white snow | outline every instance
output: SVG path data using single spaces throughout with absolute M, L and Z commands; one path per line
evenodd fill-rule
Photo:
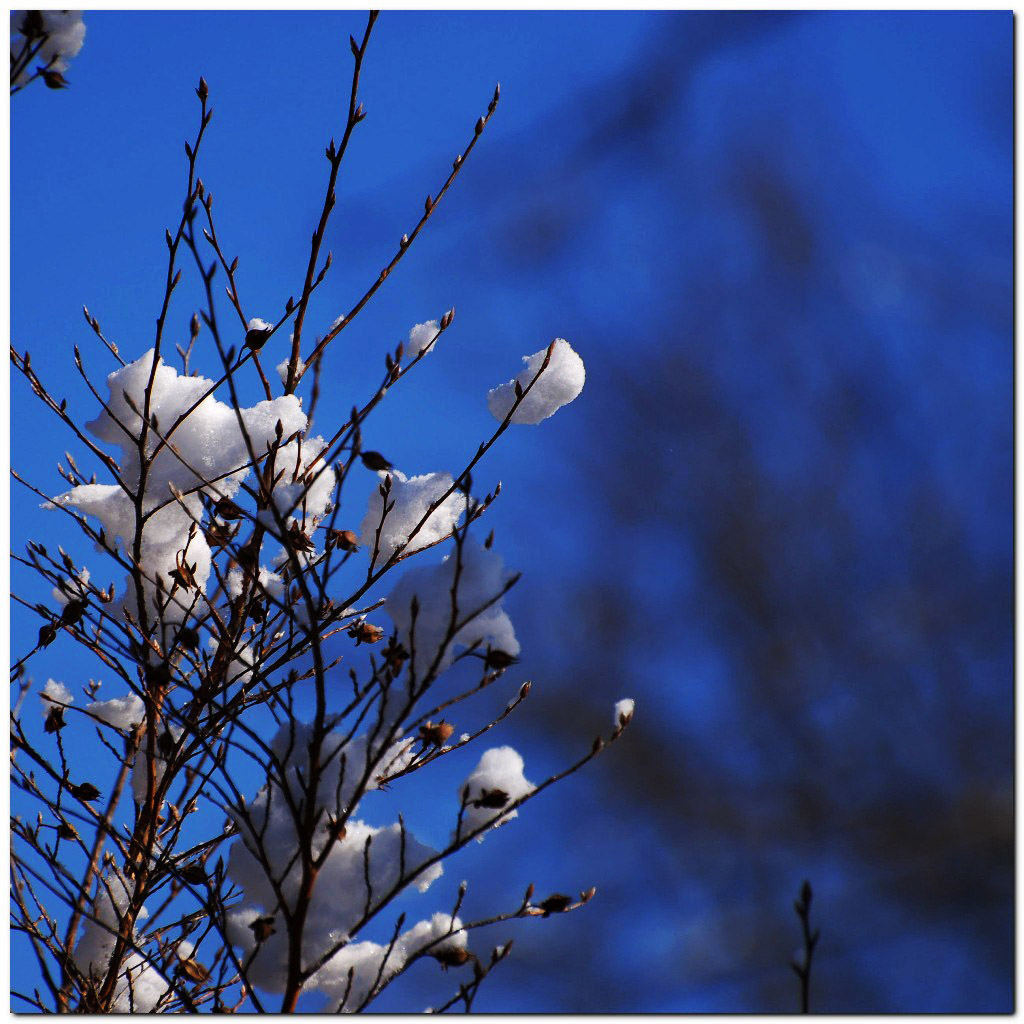
M 408 478 L 402 472 L 393 469 L 389 472 L 383 471 L 378 473 L 382 483 L 389 474 L 393 480 L 387 499 L 388 504 L 395 503 L 380 525 L 385 500 L 377 488 L 370 495 L 366 512 L 360 527 L 360 544 L 373 553 L 377 528 L 381 526 L 378 555 L 374 566 L 383 565 L 395 550 L 406 540 L 434 502 L 439 500 L 454 483 L 450 474 L 437 472 Z M 416 533 L 404 552 L 410 553 L 419 550 L 442 539 L 450 533 L 458 521 L 465 507 L 465 496 L 456 490 L 441 503 Z
M 408 338 L 410 352 L 414 355 L 419 355 L 426 351 L 433 351 L 433 343 L 440 329 L 438 320 L 432 320 L 414 325 L 410 330 Z
M 517 381 L 524 391 L 536 377 L 535 383 L 512 417 L 511 423 L 524 424 L 536 424 L 553 415 L 558 409 L 571 402 L 581 393 L 585 382 L 585 368 L 581 358 L 564 339 L 555 339 L 549 365 L 541 372 L 547 348 L 522 359 L 527 366 L 516 378 L 491 390 L 488 394 L 488 404 L 493 417 L 502 422 L 515 404 L 515 385 Z
M 485 750 L 476 768 L 459 788 L 460 799 L 465 799 L 465 808 L 460 835 L 472 832 L 492 819 L 498 818 L 493 827 L 499 827 L 519 815 L 515 809 L 503 815 L 500 807 L 482 807 L 472 806 L 487 792 L 501 791 L 510 802 L 520 798 L 533 791 L 534 787 L 523 775 L 524 763 L 522 758 L 510 745 Z M 478 837 L 482 842 L 485 834 Z
M 500 555 L 492 549 L 468 543 L 463 546 L 457 593 L 458 617 L 453 625 L 451 609 L 451 593 L 457 566 L 456 554 L 450 554 L 438 565 L 413 566 L 405 572 L 386 599 L 385 609 L 398 628 L 400 641 L 413 657 L 416 671 L 422 676 L 440 652 L 438 671 L 442 671 L 452 663 L 455 645 L 469 647 L 478 642 L 517 657 L 521 649 L 512 624 L 498 597 L 513 574 L 506 572 Z M 457 630 L 441 652 L 447 632 L 454 625 Z M 412 613 L 413 596 L 418 599 L 419 607 L 414 624 Z
M 203 398 L 214 382 L 202 377 L 184 377 L 160 359 L 155 372 L 149 413 L 157 417 L 159 435 L 167 433 L 183 413 L 189 414 L 171 436 L 177 455 L 165 444 L 151 464 L 143 509 L 152 513 L 142 532 L 141 565 L 147 576 L 145 591 L 154 607 L 157 578 L 168 594 L 180 551 L 193 571 L 198 588 L 204 592 L 210 574 L 211 552 L 201 530 L 189 542 L 189 527 L 205 515 L 200 491 L 215 499 L 235 496 L 250 471 L 248 450 L 234 410 L 211 395 Z M 97 438 L 120 449 L 119 469 L 128 489 L 139 486 L 140 470 L 137 442 L 142 419 L 125 398 L 126 392 L 137 410 L 144 409 L 144 393 L 154 364 L 152 351 L 108 376 L 108 411 L 85 425 Z M 132 499 L 116 484 L 89 484 L 76 487 L 54 499 L 56 503 L 98 519 L 111 543 L 128 552 L 135 537 L 135 513 Z M 306 417 L 296 396 L 284 396 L 240 410 L 256 456 L 265 454 L 280 421 L 285 437 L 306 428 Z M 294 482 L 298 442 L 294 440 L 280 452 L 278 466 L 286 471 L 274 497 L 284 512 L 299 500 L 306 484 Z M 305 498 L 307 531 L 326 507 L 334 484 L 332 472 L 325 473 L 313 483 Z M 178 623 L 195 596 L 179 588 L 163 619 Z M 304 441 L 297 470 L 302 478 L 311 459 L 323 449 L 322 439 Z M 135 611 L 136 598 L 130 577 L 126 582 L 125 607 Z M 147 438 L 147 453 L 154 453 L 162 438 L 151 430 Z M 172 499 L 171 487 L 181 492 L 184 508 Z
M 51 678 L 47 680 L 40 694 L 40 699 L 44 715 L 48 715 L 55 702 L 62 704 L 70 704 L 74 702 L 74 697 L 64 684 Z
M 617 729 L 621 724 L 626 724 L 632 719 L 635 707 L 635 703 L 633 699 L 626 698 L 617 702 L 614 707 L 614 724 Z
M 115 728 L 127 731 L 144 720 L 145 714 L 143 701 L 136 694 L 129 694 L 123 697 L 91 703 L 84 708 L 88 713 Z

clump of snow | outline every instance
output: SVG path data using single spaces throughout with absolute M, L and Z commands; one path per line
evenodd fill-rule
M 328 443 L 320 436 L 311 438 L 297 438 L 282 446 L 275 456 L 274 469 L 280 476 L 272 491 L 274 504 L 287 529 L 297 522 L 307 536 L 311 535 L 315 526 L 330 508 L 336 484 L 336 477 L 329 462 L 320 458 Z M 281 531 L 272 515 L 263 522 L 276 537 Z
M 616 728 L 629 722 L 633 717 L 635 706 L 635 700 L 627 698 L 617 702 L 614 707 L 614 724 Z
M 62 72 L 68 69 L 68 61 L 79 53 L 84 42 L 86 31 L 81 11 L 46 10 L 39 12 L 42 16 L 42 29 L 47 37 L 30 64 L 18 78 L 18 84 L 24 83 L 31 75 L 37 65 L 56 71 Z M 27 11 L 10 11 L 10 52 L 12 65 L 23 53 L 26 43 L 22 28 Z M 32 39 L 28 45 L 34 47 L 39 39 Z
M 86 976 L 101 982 L 105 978 L 115 946 L 121 918 L 129 906 L 134 890 L 134 882 L 115 870 L 98 879 L 97 892 L 83 926 L 82 932 L 73 954 L 75 965 Z M 139 952 L 131 952 L 124 960 L 115 988 L 112 1009 L 118 1013 L 147 1013 L 157 1009 L 168 993 L 169 985 L 160 973 Z M 147 915 L 144 907 L 136 919 L 142 921 Z
M 377 537 L 376 530 L 381 527 L 376 565 L 383 564 L 400 545 L 405 542 L 433 503 L 440 500 L 453 483 L 453 478 L 447 473 L 431 473 L 409 478 L 397 470 L 378 472 L 382 482 L 390 474 L 392 482 L 387 498 L 388 506 L 393 505 L 380 525 L 385 501 L 379 489 L 373 491 L 369 499 L 367 511 L 361 523 L 359 543 L 373 552 Z M 405 551 L 411 553 L 437 542 L 451 533 L 465 507 L 465 497 L 457 491 L 444 499 L 414 536 Z
M 160 359 L 155 368 L 149 414 L 157 418 L 158 430 L 149 430 L 145 448 L 151 457 L 181 415 L 189 413 L 171 436 L 176 453 L 165 443 L 150 464 L 142 511 L 151 514 L 143 529 L 141 566 L 146 574 L 145 594 L 155 608 L 159 579 L 166 601 L 180 554 L 192 570 L 199 591 L 204 591 L 211 571 L 211 551 L 201 530 L 189 539 L 190 527 L 204 516 L 201 492 L 214 499 L 234 496 L 250 471 L 250 458 L 235 410 L 208 394 L 214 382 L 202 377 L 184 377 Z M 137 441 L 141 433 L 145 391 L 153 370 L 154 350 L 149 351 L 136 361 L 113 372 L 106 378 L 110 393 L 107 410 L 85 426 L 99 439 L 120 449 L 119 471 L 128 489 L 137 488 L 141 472 Z M 109 542 L 128 554 L 135 538 L 136 516 L 132 498 L 118 485 L 87 484 L 76 487 L 55 499 L 55 504 L 67 506 L 100 521 Z M 275 439 L 278 421 L 286 437 L 306 427 L 306 417 L 296 396 L 282 396 L 241 410 L 241 419 L 259 457 Z M 163 616 L 166 622 L 180 622 L 193 598 L 179 589 Z M 305 498 L 312 515 L 325 506 L 323 485 L 314 484 L 315 496 Z M 125 606 L 135 611 L 136 596 L 130 576 L 126 585 Z M 298 499 L 292 490 L 281 496 L 289 506 Z M 285 472 L 284 488 L 293 487 L 290 470 Z M 172 498 L 172 487 L 182 494 L 181 504 Z
M 276 371 L 282 383 L 286 385 L 288 372 L 290 361 L 290 355 L 275 367 Z M 305 362 L 300 358 L 297 363 L 297 373 L 301 375 L 305 368 Z
M 306 777 L 313 726 L 289 721 L 279 731 L 270 746 L 276 763 L 266 785 L 244 809 L 230 811 L 242 837 L 231 848 L 226 872 L 244 893 L 241 904 L 228 915 L 228 936 L 247 958 L 260 946 L 250 968 L 250 977 L 263 988 L 281 992 L 287 981 L 288 941 L 277 893 L 289 907 L 295 907 L 301 883 L 301 868 L 295 855 L 299 840 L 295 817 L 290 806 L 301 800 Z M 378 828 L 349 817 L 343 835 L 335 841 L 318 874 L 304 929 L 303 961 L 310 964 L 351 938 L 365 912 L 367 900 L 380 901 L 400 882 L 403 863 L 406 877 L 437 855 L 398 824 Z M 316 796 L 318 824 L 313 841 L 313 855 L 320 855 L 329 841 L 331 822 L 359 801 L 360 790 L 375 791 L 381 767 L 405 763 L 410 744 L 372 743 L 364 736 L 347 741 L 331 734 L 318 757 L 323 770 Z M 348 985 L 349 968 L 355 972 L 345 1009 L 354 1009 L 366 997 L 382 969 L 385 979 L 403 966 L 408 953 L 446 932 L 451 918 L 418 925 L 398 941 L 385 962 L 386 947 L 370 942 L 347 941 L 312 977 L 307 986 L 322 991 L 340 1003 Z M 422 893 L 443 873 L 440 862 L 424 868 L 412 884 Z M 275 931 L 258 944 L 252 925 L 257 918 L 275 917 Z
M 558 409 L 571 402 L 581 393 L 585 382 L 585 368 L 581 358 L 564 339 L 555 339 L 549 364 L 541 371 L 548 350 L 544 349 L 523 359 L 527 367 L 515 379 L 493 389 L 488 394 L 488 404 L 493 417 L 502 422 L 508 414 L 516 401 L 515 388 L 517 381 L 524 391 L 536 377 L 536 382 L 512 416 L 511 423 L 536 424 L 553 415 Z
M 40 698 L 44 715 L 49 714 L 55 703 L 64 704 L 70 704 L 74 702 L 74 697 L 64 684 L 51 678 L 47 680 L 40 694 Z
M 515 809 L 501 815 L 502 799 L 507 804 L 529 794 L 535 787 L 523 775 L 524 763 L 522 758 L 510 745 L 485 750 L 476 768 L 459 788 L 459 794 L 465 805 L 460 834 L 464 836 L 497 817 L 493 827 L 499 827 L 519 815 Z
M 433 344 L 439 333 L 439 321 L 431 320 L 424 323 L 417 324 L 410 330 L 408 339 L 410 352 L 417 356 L 427 351 L 431 351 Z
M 248 331 L 268 331 L 273 330 L 274 325 L 258 317 L 254 317 L 248 321 L 247 328 Z
M 134 694 L 129 694 L 124 697 L 89 703 L 85 709 L 90 715 L 115 728 L 127 731 L 144 720 L 145 716 L 144 704 L 141 698 Z
M 438 658 L 438 672 L 451 665 L 456 645 L 470 647 L 476 644 L 501 650 L 514 657 L 521 651 L 512 623 L 502 606 L 500 596 L 514 574 L 505 571 L 503 560 L 494 550 L 466 543 L 463 547 L 457 589 L 457 619 L 452 622 L 451 593 L 455 580 L 458 561 L 455 553 L 450 554 L 438 565 L 415 566 L 405 572 L 386 599 L 385 609 L 397 627 L 401 643 L 412 656 L 414 667 L 422 674 Z M 414 620 L 412 609 L 414 597 L 418 602 L 418 610 Z M 446 645 L 445 638 L 452 627 L 456 631 Z

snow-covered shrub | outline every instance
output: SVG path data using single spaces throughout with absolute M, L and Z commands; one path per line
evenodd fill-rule
M 337 316 L 311 345 L 302 331 L 311 300 L 331 263 L 320 253 L 342 153 L 330 145 L 331 178 L 303 292 L 269 320 L 245 315 L 236 289 L 236 265 L 222 251 L 196 162 L 209 116 L 207 83 L 200 80 L 201 128 L 187 151 L 189 191 L 177 230 L 168 232 L 167 309 L 176 295 L 179 261 L 193 259 L 206 286 L 210 257 L 226 276 L 239 327 L 221 328 L 208 286 L 177 370 L 159 318 L 155 345 L 126 361 L 86 310 L 88 324 L 118 363 L 93 390 L 101 411 L 81 427 L 35 372 L 29 354 L 13 353 L 13 363 L 48 410 L 69 428 L 106 479 L 87 478 L 70 455 L 60 494 L 33 487 L 47 516 L 69 516 L 93 543 L 86 559 L 33 542 L 25 563 L 44 579 L 53 604 L 33 604 L 41 625 L 13 672 L 27 694 L 30 660 L 51 645 L 70 646 L 82 657 L 68 671 L 102 673 L 83 693 L 53 678 L 38 690 L 43 715 L 12 718 L 14 781 L 38 803 L 39 818 L 14 821 L 13 922 L 53 958 L 49 1004 L 35 999 L 36 1008 L 97 1012 L 225 1010 L 361 1010 L 421 958 L 462 974 L 447 1004 L 470 1006 L 482 980 L 510 951 L 507 942 L 484 953 L 472 932 L 495 921 L 573 910 L 594 894 L 524 899 L 486 921 L 460 917 L 465 887 L 444 891 L 445 859 L 517 818 L 521 806 L 602 751 L 601 737 L 561 773 L 531 783 L 521 756 L 507 743 L 477 753 L 463 750 L 515 711 L 531 690 L 528 682 L 499 697 L 522 649 L 502 599 L 519 577 L 475 526 L 501 489 L 475 497 L 471 474 L 511 424 L 542 421 L 581 393 L 583 361 L 561 338 L 529 358 L 519 378 L 490 392 L 489 436 L 458 466 L 409 477 L 364 443 L 375 409 L 452 327 L 453 311 L 412 326 L 404 349 L 386 354 L 384 382 L 345 419 L 311 428 L 315 386 L 330 346 L 388 275 L 378 277 L 353 312 Z M 430 818 L 445 825 L 428 843 L 406 819 L 424 800 L 403 805 L 407 779 L 450 756 L 468 773 L 456 793 L 448 782 L 430 789 Z M 399 248 L 389 272 L 431 216 L 496 110 L 498 91 L 454 169 Z M 361 520 L 341 501 L 346 485 L 358 478 L 371 489 Z M 273 386 L 261 367 L 263 349 L 291 334 Z M 55 877 L 47 918 L 33 913 L 41 870 Z M 616 705 L 614 741 L 632 715 L 632 701 Z M 354 92 L 346 139 L 364 117 Z M 360 45 L 353 40 L 357 82 L 373 16 Z M 455 735 L 454 715 L 470 730 Z
M 11 88 L 13 93 L 39 77 L 49 88 L 59 89 L 67 86 L 62 73 L 67 70 L 69 60 L 78 54 L 84 42 L 86 30 L 81 11 L 48 10 L 44 11 L 10 11 L 10 46 Z

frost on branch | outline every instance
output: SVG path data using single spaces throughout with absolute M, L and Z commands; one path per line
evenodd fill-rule
M 439 565 L 420 565 L 407 570 L 388 596 L 385 608 L 398 629 L 399 640 L 412 657 L 417 671 L 423 673 L 438 660 L 437 672 L 448 668 L 454 657 L 456 644 L 463 647 L 486 646 L 516 657 L 521 650 L 512 623 L 501 604 L 502 595 L 515 579 L 515 574 L 506 572 L 502 558 L 494 550 L 468 543 L 444 559 Z M 459 615 L 453 622 L 451 592 L 457 581 Z
M 386 495 L 379 489 L 371 493 L 366 514 L 361 522 L 359 543 L 371 551 L 377 550 L 376 565 L 385 563 L 394 551 L 408 540 L 432 504 L 440 500 L 453 484 L 453 478 L 447 473 L 432 473 L 408 478 L 402 472 L 393 469 L 378 474 L 383 482 L 390 475 L 390 486 L 385 488 Z M 465 498 L 455 491 L 437 507 L 411 540 L 405 551 L 410 553 L 431 545 L 448 536 L 458 521 L 465 506 Z M 385 500 L 390 508 L 384 516 Z
M 540 372 L 549 349 L 545 349 L 523 358 L 526 368 L 515 379 L 493 389 L 488 394 L 488 402 L 491 413 L 499 421 L 504 420 L 515 403 L 517 386 L 523 391 L 537 378 L 512 417 L 511 422 L 519 424 L 536 424 L 548 418 L 565 405 L 573 401 L 582 391 L 585 381 L 585 368 L 581 358 L 564 339 L 556 339 L 553 343 L 549 364 Z

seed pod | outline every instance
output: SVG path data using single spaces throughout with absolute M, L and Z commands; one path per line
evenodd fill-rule
M 510 799 L 508 793 L 500 789 L 496 788 L 489 790 L 484 790 L 479 798 L 472 802 L 472 806 L 479 808 L 500 809 L 506 806 Z
M 373 471 L 386 471 L 393 468 L 393 464 L 377 451 L 365 451 L 359 455 L 365 467 Z
M 57 732 L 65 727 L 66 723 L 64 719 L 64 708 L 56 705 L 51 707 L 47 715 L 44 725 L 44 729 L 46 733 L 53 733 Z
M 435 724 L 429 721 L 424 725 L 420 726 L 419 732 L 422 739 L 432 744 L 437 747 L 441 747 L 450 738 L 454 731 L 454 726 L 442 720 Z
M 100 791 L 91 783 L 86 782 L 77 785 L 73 785 L 69 787 L 71 794 L 78 799 L 84 802 L 95 800 L 100 796 Z

